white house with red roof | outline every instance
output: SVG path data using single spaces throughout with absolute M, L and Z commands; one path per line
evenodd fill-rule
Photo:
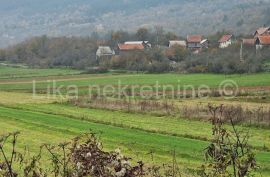
M 223 35 L 218 42 L 219 42 L 219 48 L 226 48 L 230 46 L 233 42 L 232 37 L 233 39 L 233 35 Z

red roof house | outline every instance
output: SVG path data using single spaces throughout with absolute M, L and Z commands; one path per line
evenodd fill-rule
M 197 50 L 202 48 L 201 41 L 202 43 L 203 37 L 200 35 L 191 35 L 187 36 L 187 48 L 194 50 Z

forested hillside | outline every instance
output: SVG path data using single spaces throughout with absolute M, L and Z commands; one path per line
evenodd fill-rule
M 208 34 L 223 30 L 229 30 L 237 34 L 248 34 L 252 32 L 259 26 L 270 23 L 270 0 L 232 0 L 228 1 L 224 0 L 172 0 L 168 1 L 162 0 L 93 0 L 89 1 L 83 0 L 63 0 L 59 1 L 51 0 L 46 1 L 36 0 L 19 0 L 3 1 L 0 1 L 0 14 L 2 25 L 0 25 L 0 47 L 4 47 L 18 42 L 30 37 L 46 34 L 50 36 L 76 35 L 77 36 L 89 35 L 93 32 L 97 31 L 102 34 L 110 30 L 114 30 L 123 29 L 132 31 L 137 29 L 142 26 L 152 28 L 156 25 L 162 26 L 166 29 L 174 32 L 180 35 L 186 35 L 189 33 L 197 33 Z

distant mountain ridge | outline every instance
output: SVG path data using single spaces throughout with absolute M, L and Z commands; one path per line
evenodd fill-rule
M 45 1 L 37 0 L 9 0 L 11 1 L 0 0 L 0 15 L 2 23 L 0 26 L 0 47 L 5 47 L 21 41 L 32 36 L 37 36 L 45 34 L 51 36 L 69 36 L 73 35 L 80 36 L 89 35 L 94 31 L 102 32 L 121 29 L 133 31 L 142 26 L 151 28 L 156 25 L 160 25 L 169 30 L 181 35 L 193 34 L 209 34 L 224 30 L 229 30 L 236 34 L 248 34 L 254 31 L 256 28 L 265 24 L 270 24 L 270 0 L 196 0 L 99 0 L 49 0 Z

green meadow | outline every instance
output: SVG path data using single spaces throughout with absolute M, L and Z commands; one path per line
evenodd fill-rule
M 53 105 L 40 106 L 12 107 L 0 107 L 0 119 L 1 123 L 0 125 L 1 133 L 16 131 L 21 131 L 20 141 L 37 153 L 39 145 L 46 143 L 52 143 L 63 142 L 81 133 L 91 131 L 95 132 L 99 134 L 107 150 L 113 150 L 120 147 L 124 153 L 133 157 L 135 161 L 143 159 L 149 163 L 154 163 L 170 162 L 171 158 L 171 152 L 175 149 L 177 153 L 177 159 L 184 169 L 192 167 L 191 169 L 198 169 L 203 162 L 204 154 L 203 149 L 207 147 L 208 143 L 207 139 L 210 139 L 211 127 L 208 123 L 178 119 L 180 120 L 173 120 L 173 118 L 163 117 L 164 118 L 149 116 L 142 116 L 117 112 L 108 112 L 101 110 L 92 110 L 76 108 L 70 108 L 66 106 L 51 104 Z M 254 128 L 250 130 L 251 138 L 250 140 L 255 147 L 259 165 L 261 166 L 261 172 L 266 175 L 270 174 L 269 163 L 270 165 L 270 152 L 260 150 L 263 145 L 269 147 L 270 132 L 267 130 L 262 130 Z M 149 152 L 154 152 L 154 162 L 150 160 Z M 73 114 L 76 110 L 82 117 Z M 154 121 L 153 125 L 150 125 L 148 121 Z M 57 112 L 56 110 L 62 110 L 63 114 Z M 139 156 L 133 156 L 135 151 Z M 24 146 L 21 144 L 21 148 Z
M 202 85 L 206 85 L 211 88 L 215 88 L 219 87 L 222 82 L 227 80 L 235 82 L 239 87 L 247 87 L 270 86 L 270 73 L 251 74 L 241 75 L 203 74 L 112 74 L 108 74 L 92 75 L 78 75 L 72 76 L 70 75 L 64 76 L 42 77 L 44 78 L 37 77 L 25 79 L 8 80 L 8 81 L 0 79 L 0 90 L 3 91 L 7 90 L 20 91 L 28 91 L 32 89 L 33 85 L 33 80 L 35 80 L 36 89 L 47 89 L 48 86 L 53 88 L 53 81 L 55 81 L 57 87 L 62 86 L 65 88 L 71 85 L 76 85 L 82 91 L 87 90 L 89 86 L 102 86 L 111 85 L 117 87 L 120 85 L 126 85 L 141 86 L 143 85 L 148 86 L 163 85 L 167 85 L 172 86 L 175 88 L 179 87 L 183 89 L 185 86 L 188 87 L 191 85 L 196 88 Z M 46 75 L 45 72 L 42 74 Z
M 37 88 L 42 89 L 46 89 L 48 83 L 47 80 L 57 80 L 57 84 L 67 86 L 72 84 L 84 89 L 90 85 L 117 85 L 120 80 L 122 85 L 155 85 L 157 81 L 162 85 L 171 84 L 174 86 L 181 85 L 192 85 L 198 88 L 202 83 L 212 88 L 218 87 L 221 82 L 225 80 L 232 80 L 242 87 L 260 88 L 261 87 L 270 86 L 270 73 L 266 73 L 246 75 L 226 75 L 204 74 L 114 74 L 110 73 L 106 74 L 84 75 L 86 74 L 79 75 L 79 71 L 67 69 L 37 69 L 15 68 L 0 66 L 0 134 L 17 131 L 21 132 L 19 139 L 18 149 L 22 151 L 26 145 L 30 149 L 32 153 L 37 153 L 41 144 L 47 143 L 55 144 L 67 141 L 80 134 L 91 131 L 97 133 L 103 143 L 106 150 L 110 151 L 119 148 L 124 154 L 133 158 L 133 163 L 142 160 L 149 164 L 156 164 L 171 163 L 172 159 L 172 151 L 175 150 L 177 159 L 181 170 L 186 174 L 195 175 L 194 170 L 198 170 L 204 162 L 204 150 L 210 142 L 212 138 L 211 132 L 212 130 L 211 124 L 205 120 L 188 119 L 184 117 L 164 116 L 160 116 L 149 114 L 131 113 L 120 110 L 115 111 L 91 108 L 82 108 L 69 104 L 66 99 L 50 98 L 46 99 L 42 97 L 33 98 L 32 95 L 24 92 L 31 92 L 32 86 L 32 80 L 36 80 Z M 260 168 L 255 176 L 270 176 L 270 132 L 268 127 L 261 128 L 254 126 L 237 125 L 237 129 L 250 132 L 250 143 L 254 150 Z M 230 125 L 226 125 L 226 128 L 230 129 Z M 153 153 L 153 160 L 150 153 Z
M 0 79 L 15 79 L 26 78 L 37 77 L 56 76 L 67 75 L 80 74 L 80 71 L 69 69 L 33 69 L 21 66 L 13 67 L 0 65 Z

